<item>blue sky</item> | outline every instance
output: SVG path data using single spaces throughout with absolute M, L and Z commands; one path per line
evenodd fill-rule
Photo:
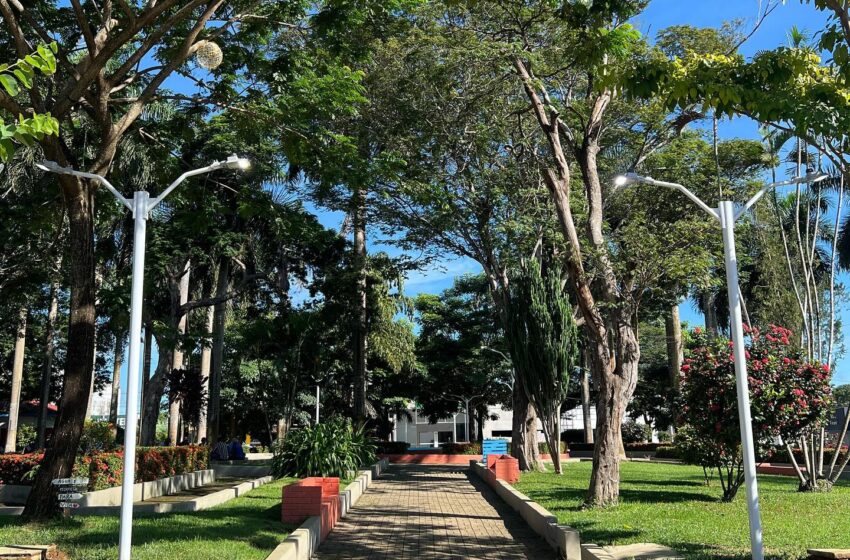
M 659 31 L 672 25 L 688 24 L 700 27 L 718 27 L 725 21 L 741 19 L 746 22 L 744 28 L 749 31 L 755 22 L 760 5 L 768 0 L 653 0 L 647 10 L 632 22 L 644 34 L 652 38 Z M 798 0 L 789 0 L 773 12 L 741 49 L 743 54 L 750 56 L 758 52 L 786 44 L 788 31 L 794 25 L 812 34 L 822 28 L 826 18 L 809 5 L 804 5 Z M 480 272 L 480 267 L 473 261 L 448 255 L 443 261 L 428 270 L 411 274 L 406 283 L 405 290 L 408 295 L 413 296 L 419 293 L 437 293 L 451 286 L 454 278 L 463 274 Z M 749 119 L 738 118 L 723 121 L 720 126 L 720 135 L 725 138 L 737 137 L 758 138 L 758 124 Z M 682 319 L 695 326 L 705 324 L 702 315 L 696 311 L 692 303 L 687 301 L 680 306 Z M 837 363 L 835 370 L 835 383 L 850 383 L 850 359 L 846 356 Z M 341 225 L 342 213 L 315 210 L 323 225 L 336 229 Z M 385 250 L 391 253 L 397 252 L 392 248 L 380 246 L 375 238 L 370 236 L 370 251 Z M 850 314 L 847 309 L 842 309 L 841 314 L 845 324 L 850 326 Z M 126 363 L 122 371 L 122 389 L 126 386 Z M 169 88 L 182 89 L 179 81 L 175 83 L 169 82 Z M 849 275 L 841 274 L 840 281 L 847 283 Z M 125 395 L 122 390 L 122 410 Z

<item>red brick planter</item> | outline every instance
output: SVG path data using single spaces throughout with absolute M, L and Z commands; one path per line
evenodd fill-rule
M 492 456 L 488 456 L 488 471 L 493 474 L 489 475 L 496 479 L 503 480 L 511 484 L 514 484 L 519 481 L 519 467 L 518 460 L 508 455 L 503 455 L 496 457 Z
M 340 518 L 339 485 L 339 478 L 308 477 L 298 482 L 284 487 L 282 491 L 282 522 L 289 524 L 299 524 L 309 517 L 318 515 L 321 519 L 321 538 L 325 539 Z

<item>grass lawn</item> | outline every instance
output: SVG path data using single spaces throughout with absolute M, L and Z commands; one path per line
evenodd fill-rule
M 222 559 L 245 560 L 264 559 L 288 534 L 293 528 L 280 523 L 281 488 L 295 479 L 282 479 L 265 485 L 243 496 L 211 509 L 197 512 L 138 516 L 134 519 L 133 538 L 133 560 L 162 560 L 176 558 L 183 560 L 205 560 Z M 72 560 L 113 560 L 118 557 L 118 543 L 119 525 L 118 516 L 100 517 L 79 517 L 40 524 L 25 524 L 17 517 L 0 516 L 0 544 L 56 544 Z
M 652 542 L 669 546 L 690 559 L 749 559 L 749 537 L 744 488 L 733 503 L 722 503 L 719 498 L 722 493 L 716 479 L 710 487 L 704 487 L 702 469 L 689 466 L 626 462 L 622 464 L 620 506 L 605 510 L 582 510 L 580 506 L 588 485 L 591 469 L 590 462 L 565 464 L 565 474 L 559 477 L 551 473 L 525 473 L 516 487 L 558 517 L 559 522 L 581 531 L 582 542 L 604 545 Z M 805 559 L 807 548 L 850 548 L 850 484 L 842 480 L 829 494 L 806 494 L 796 492 L 796 478 L 759 475 L 759 485 L 767 557 L 774 559 Z

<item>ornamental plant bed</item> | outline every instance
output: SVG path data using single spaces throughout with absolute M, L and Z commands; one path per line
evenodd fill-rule
M 137 448 L 136 476 L 134 482 L 147 482 L 206 469 L 209 462 L 209 448 L 204 446 L 183 446 L 179 447 L 145 447 Z M 78 456 L 73 471 L 73 477 L 86 477 L 90 479 L 88 490 L 93 491 L 119 486 L 122 482 L 123 458 L 123 451 L 85 454 Z M 28 473 L 38 466 L 43 458 L 42 452 L 32 454 L 0 455 L 0 484 L 23 485 L 31 485 Z

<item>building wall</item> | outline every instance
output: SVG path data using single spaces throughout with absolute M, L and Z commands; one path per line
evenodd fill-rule
M 441 419 L 435 424 L 430 424 L 426 418 L 418 415 L 415 410 L 410 410 L 412 420 L 403 417 L 395 418 L 394 441 L 405 441 L 413 447 L 434 447 L 434 432 L 438 434 L 438 443 L 453 441 L 452 437 L 453 433 L 454 423 L 452 418 Z M 488 419 L 484 425 L 483 433 L 485 439 L 498 438 L 512 438 L 512 430 L 513 412 L 505 409 L 499 405 L 488 407 Z M 561 425 L 561 431 L 569 429 L 583 429 L 583 416 L 581 407 L 562 412 Z M 466 416 L 463 412 L 456 415 L 457 429 L 457 441 L 462 442 L 467 440 L 465 436 Z M 595 408 L 591 408 L 591 424 L 595 429 L 596 419 Z M 543 434 L 538 420 L 539 441 L 543 441 Z

